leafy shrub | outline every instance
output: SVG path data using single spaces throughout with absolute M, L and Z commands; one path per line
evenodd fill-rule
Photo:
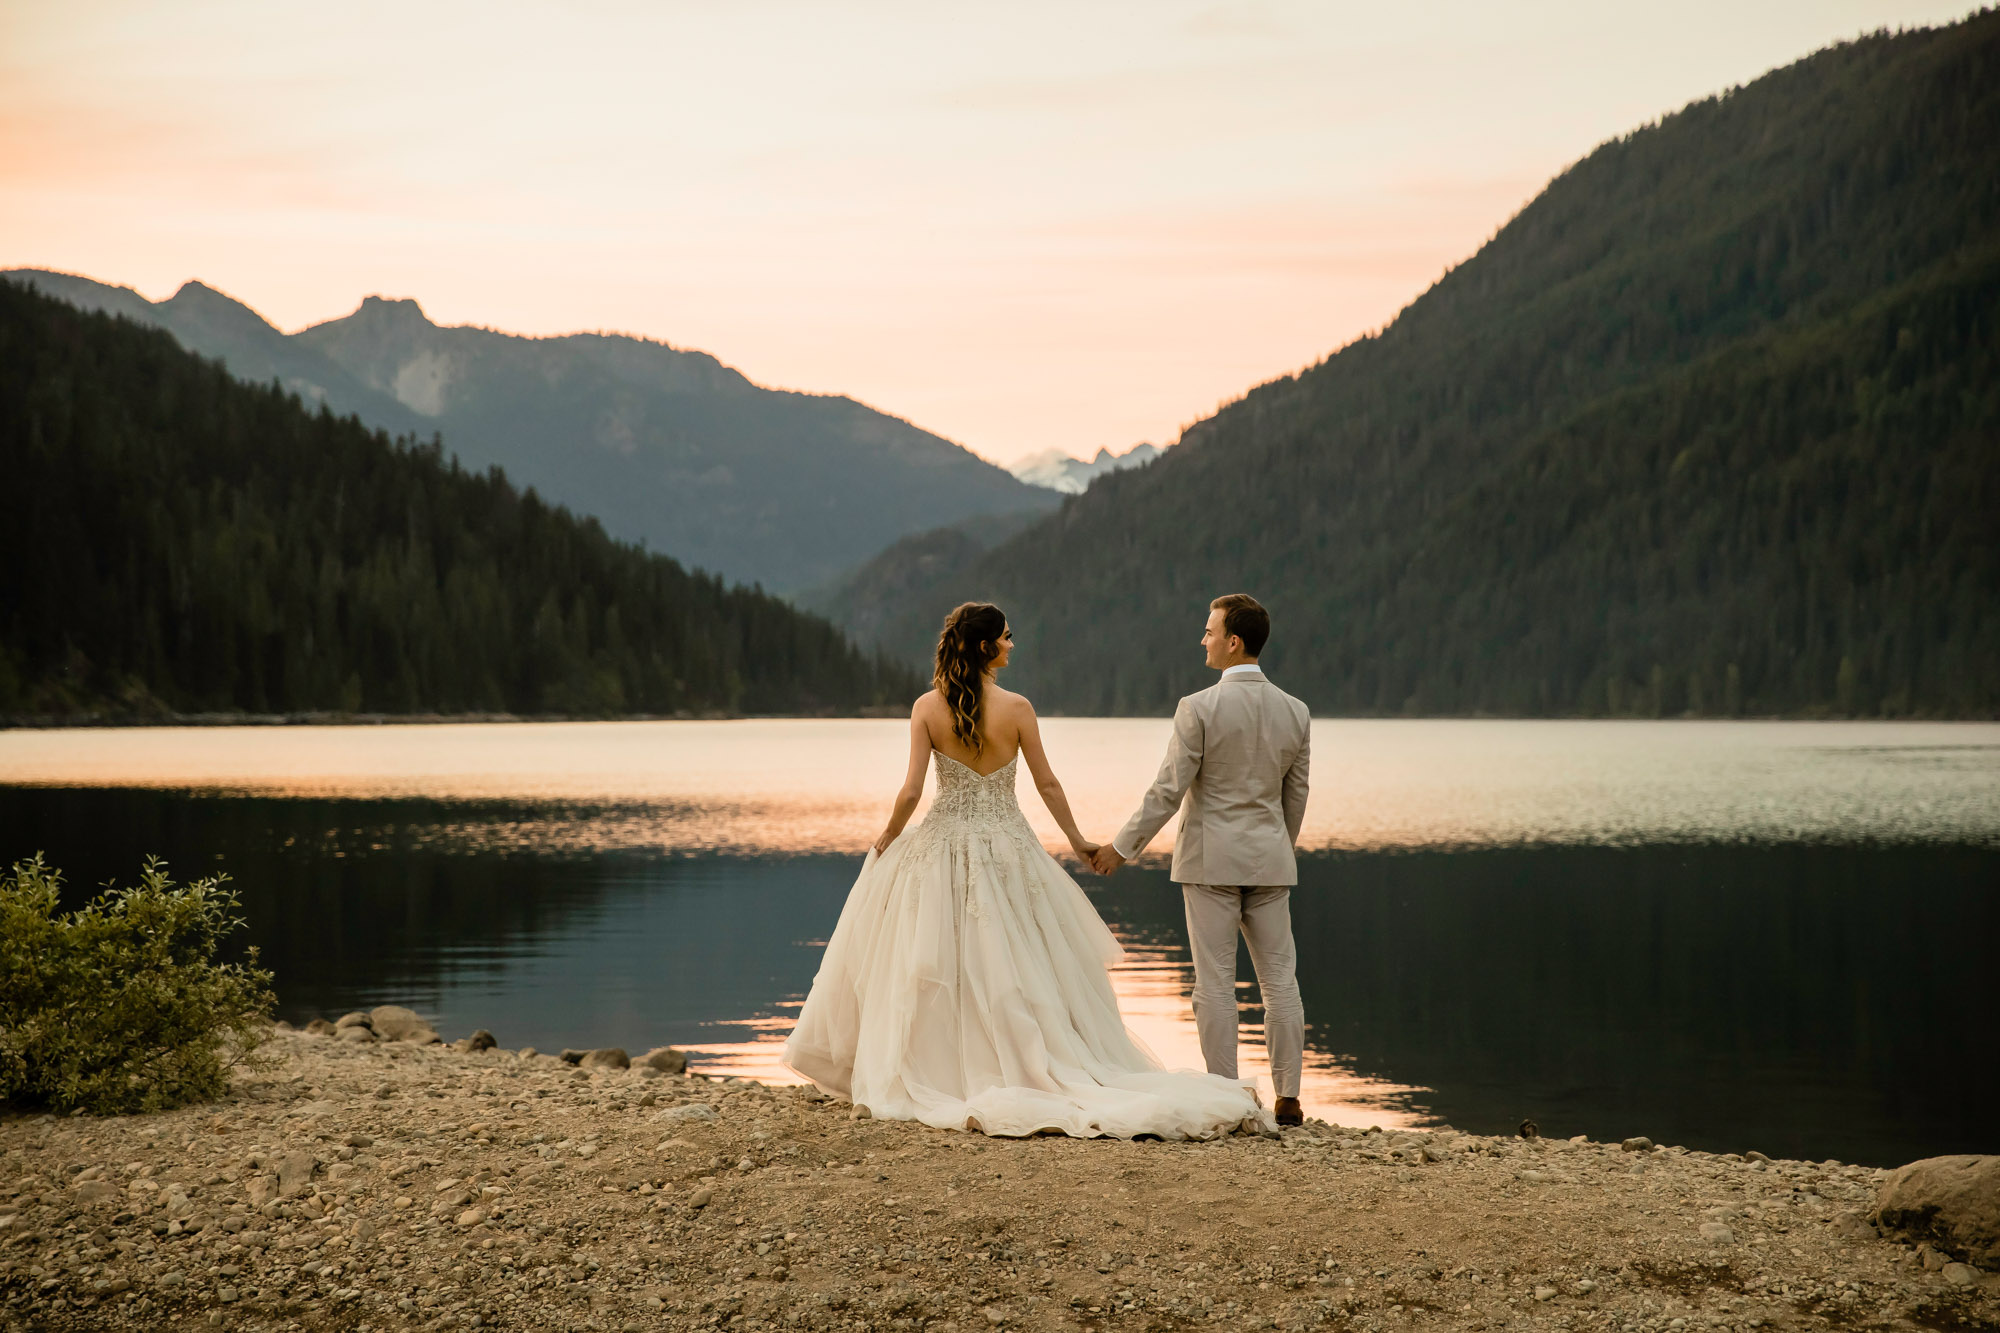
M 12 1102 L 104 1114 L 157 1110 L 215 1098 L 224 1090 L 232 1066 L 251 1061 L 273 1003 L 269 972 L 257 967 L 254 948 L 244 963 L 219 963 L 215 956 L 224 939 L 243 926 L 238 897 L 221 876 L 176 886 L 158 858 L 148 858 L 136 887 L 108 889 L 74 912 L 59 912 L 61 876 L 37 855 L 0 880 L 0 1097 Z

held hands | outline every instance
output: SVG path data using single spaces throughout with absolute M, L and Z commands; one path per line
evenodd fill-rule
M 1126 859 L 1108 844 L 1096 844 L 1080 838 L 1071 842 L 1072 851 L 1096 874 L 1108 876 L 1126 863 Z

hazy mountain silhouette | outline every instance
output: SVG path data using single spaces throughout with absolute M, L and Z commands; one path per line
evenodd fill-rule
M 157 304 L 128 289 L 68 275 L 20 269 L 5 275 L 87 309 L 100 309 L 167 329 L 188 349 L 222 360 L 237 377 L 260 384 L 274 379 L 301 396 L 395 433 L 442 433 L 447 448 L 473 471 L 500 465 L 512 480 L 602 522 L 610 533 L 739 580 L 786 592 L 826 581 L 906 534 L 974 515 L 1052 506 L 1057 498 L 942 438 L 847 398 L 765 389 L 707 354 L 625 335 L 585 334 L 540 338 L 432 324 L 414 301 L 367 298 L 354 314 L 286 336 L 241 303 L 194 282 Z
M 1192 643 L 1209 597 L 1248 589 L 1271 604 L 1277 629 L 1267 661 L 1285 686 L 1325 713 L 1994 715 L 2000 707 L 2000 14 L 1989 10 L 1952 27 L 1873 36 L 1832 48 L 1606 144 L 1564 172 L 1487 243 L 1381 330 L 1224 408 L 1145 468 L 1111 474 L 996 549 L 911 550 L 826 605 L 915 667 L 925 663 L 942 611 L 966 597 L 999 601 L 1034 651 L 1017 653 L 1011 680 L 1047 706 L 1077 713 L 1158 711 L 1207 681 Z

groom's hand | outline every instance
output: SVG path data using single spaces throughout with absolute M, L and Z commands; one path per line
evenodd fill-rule
M 1109 877 L 1125 863 L 1125 858 L 1107 843 L 1098 849 L 1092 859 L 1093 867 L 1098 874 Z

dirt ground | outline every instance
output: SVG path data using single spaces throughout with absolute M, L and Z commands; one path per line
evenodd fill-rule
M 1003 1140 L 862 1118 L 811 1091 L 632 1070 L 585 1072 L 551 1057 L 388 1042 L 366 1045 L 278 1030 L 267 1046 L 273 1067 L 240 1076 L 227 1103 L 121 1120 L 14 1115 L 0 1121 L 0 1326 L 28 1330 L 772 1329 L 857 1330 L 1621 1329 L 2000 1328 L 2000 1282 L 1876 1236 L 1866 1222 L 1881 1172 L 1833 1163 L 1771 1162 L 1666 1148 L 1345 1129 L 1314 1121 L 1275 1138 L 1245 1133 L 1207 1142 Z

